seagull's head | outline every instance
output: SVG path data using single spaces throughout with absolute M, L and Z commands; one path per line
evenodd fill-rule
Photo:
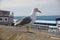
M 38 8 L 34 8 L 34 12 L 38 12 L 41 13 L 41 12 Z

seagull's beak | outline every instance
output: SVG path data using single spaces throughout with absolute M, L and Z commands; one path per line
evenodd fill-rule
M 40 13 L 41 13 L 41 11 L 37 11 Z

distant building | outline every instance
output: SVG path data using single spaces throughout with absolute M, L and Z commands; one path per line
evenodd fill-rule
M 10 13 L 10 11 L 0 10 L 0 25 L 12 25 L 14 21 L 13 20 L 13 13 Z

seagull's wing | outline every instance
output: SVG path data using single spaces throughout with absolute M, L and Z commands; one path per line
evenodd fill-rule
M 30 23 L 32 19 L 30 17 L 26 17 L 20 22 L 20 26 L 21 25 L 29 24 Z
M 20 23 L 25 17 L 23 17 L 19 19 L 15 22 L 15 25 L 19 25 Z

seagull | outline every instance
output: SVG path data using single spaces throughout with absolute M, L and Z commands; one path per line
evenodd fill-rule
M 26 29 L 28 33 L 29 31 L 29 27 L 31 23 L 32 25 L 35 21 L 36 15 L 37 12 L 41 13 L 41 12 L 38 8 L 34 8 L 31 13 L 33 14 L 31 15 L 26 17 L 22 19 L 22 20 L 19 24 L 19 25 L 26 26 Z

